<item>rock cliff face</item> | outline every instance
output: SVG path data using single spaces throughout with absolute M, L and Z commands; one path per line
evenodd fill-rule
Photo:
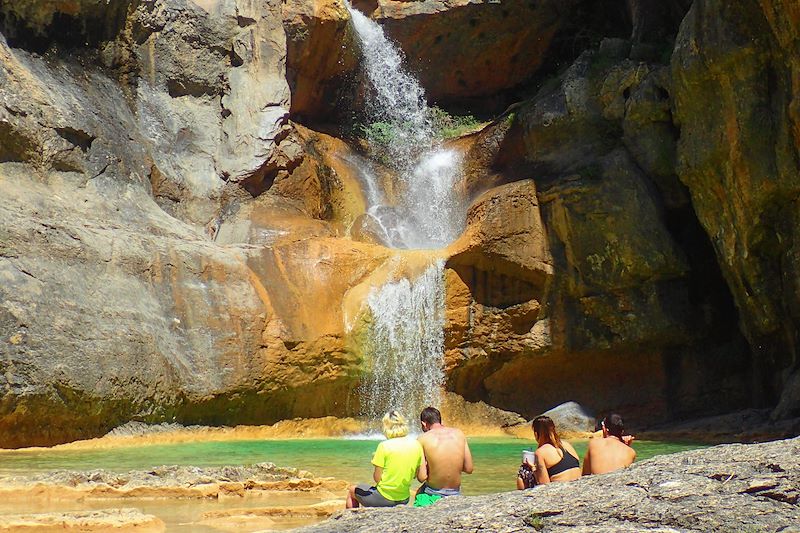
M 215 424 L 277 420 L 284 417 L 343 414 L 358 362 L 345 348 L 336 314 L 319 313 L 329 321 L 319 321 L 309 307 L 296 311 L 300 291 L 317 289 L 333 299 L 317 298 L 322 310 L 341 301 L 341 292 L 371 268 L 385 251 L 330 240 L 341 231 L 337 220 L 348 208 L 335 190 L 347 188 L 347 181 L 320 180 L 313 156 L 318 137 L 288 126 L 289 92 L 283 69 L 285 43 L 279 4 L 240 2 L 145 2 L 131 4 L 115 35 L 93 33 L 106 3 L 69 6 L 44 3 L 26 11 L 2 8 L 8 41 L 2 40 L 1 150 L 4 223 L 0 235 L 4 390 L 0 426 L 3 446 L 50 444 L 102 433 L 128 419 L 204 421 Z M 67 16 L 76 29 L 75 41 L 62 42 L 47 14 L 59 20 Z M 327 277 L 306 260 L 327 263 L 341 291 L 326 283 Z M 23 38 L 30 27 L 41 33 L 32 44 Z M 279 194 L 251 197 L 273 186 Z
M 410 70 L 415 73 L 432 101 L 444 103 L 471 102 L 474 107 L 480 100 L 516 86 L 531 76 L 542 65 L 548 48 L 554 36 L 576 4 L 577 0 L 539 0 L 535 1 L 511 0 L 496 3 L 467 0 L 448 2 L 429 0 L 411 2 L 388 0 L 378 2 L 373 15 L 382 25 L 390 37 L 399 43 L 406 54 Z
M 359 156 L 348 122 L 360 97 L 359 51 L 341 1 L 140 0 L 116 1 L 0 3 L 0 215 L 0 337 L 3 392 L 0 398 L 0 446 L 48 444 L 97 435 L 129 420 L 212 424 L 269 423 L 283 418 L 355 414 L 362 357 L 347 328 L 366 294 L 392 270 L 397 253 L 376 243 L 363 223 L 367 193 L 350 161 Z M 495 107 L 515 93 L 526 96 L 483 129 L 450 142 L 465 158 L 465 184 L 471 203 L 463 236 L 437 255 L 446 261 L 447 318 L 445 363 L 450 391 L 529 416 L 571 399 L 597 410 L 621 409 L 639 424 L 758 405 L 777 406 L 774 417 L 796 416 L 800 400 L 796 345 L 795 199 L 800 143 L 797 48 L 800 12 L 777 0 L 668 2 L 649 10 L 651 2 L 621 1 L 604 15 L 593 2 L 355 2 L 399 42 L 430 98 L 444 105 Z M 572 14 L 597 12 L 615 23 L 627 12 L 626 39 L 578 36 Z
M 677 130 L 671 118 L 669 68 L 662 63 L 630 59 L 636 48 L 630 41 L 606 39 L 597 50 L 583 52 L 564 73 L 543 84 L 537 95 L 516 108 L 514 118 L 493 126 L 501 140 L 487 130 L 473 144 L 481 149 L 470 169 L 484 168 L 484 183 L 512 182 L 518 189 L 530 177 L 529 208 L 516 195 L 508 194 L 508 205 L 496 208 L 494 228 L 503 238 L 482 235 L 468 253 L 457 253 L 448 263 L 459 275 L 451 277 L 453 300 L 449 343 L 450 387 L 469 398 L 486 397 L 492 403 L 532 415 L 571 398 L 601 410 L 617 407 L 639 421 L 703 412 L 712 397 L 732 408 L 750 401 L 747 383 L 742 377 L 749 364 L 744 341 L 735 328 L 736 310 L 715 266 L 711 247 L 692 213 L 688 194 L 675 172 Z M 482 197 L 475 202 L 473 209 L 487 206 Z M 521 273 L 539 268 L 537 277 Z M 499 197 L 508 185 L 494 190 Z
M 763 401 L 773 403 L 780 391 L 784 392 L 775 416 L 797 416 L 800 405 L 797 369 L 789 378 L 779 372 L 797 367 L 797 257 L 794 241 L 798 226 L 796 221 L 800 139 L 800 122 L 798 93 L 800 10 L 796 4 L 767 1 L 730 4 L 716 1 L 696 1 L 680 30 L 672 63 L 675 92 L 676 118 L 681 128 L 678 169 L 682 181 L 688 186 L 699 219 L 714 244 L 717 259 L 741 313 L 741 327 L 754 351 L 755 387 L 763 391 Z

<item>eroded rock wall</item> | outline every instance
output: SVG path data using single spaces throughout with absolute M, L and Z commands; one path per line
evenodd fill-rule
M 101 433 L 128 420 L 216 424 L 265 423 L 288 417 L 357 414 L 362 355 L 347 332 L 371 288 L 434 256 L 446 259 L 448 388 L 466 397 L 532 416 L 568 399 L 596 410 L 619 409 L 639 424 L 781 401 L 774 416 L 794 416 L 798 404 L 794 256 L 798 138 L 798 9 L 778 0 L 749 0 L 732 5 L 716 0 L 697 0 L 684 19 L 672 56 L 672 37 L 690 2 L 617 2 L 605 9 L 596 2 L 355 2 L 397 39 L 430 97 L 446 106 L 484 102 L 490 110 L 516 93 L 527 95 L 481 130 L 451 142 L 466 158 L 464 188 L 471 202 L 464 235 L 444 251 L 403 255 L 379 245 L 365 226 L 366 197 L 346 141 L 359 88 L 358 51 L 341 1 L 208 0 L 77 1 L 0 3 L 0 210 L 7 223 L 0 226 L 0 366 L 6 386 L 0 404 L 0 445 L 50 444 Z M 628 23 L 610 40 L 578 34 L 570 15 L 590 12 Z
M 288 123 L 289 91 L 284 69 L 286 43 L 279 2 L 129 2 L 122 17 L 117 3 L 28 4 L 26 9 L 3 4 L 3 23 L 10 40 L 0 40 L 0 185 L 4 223 L 0 231 L 0 316 L 5 386 L 0 409 L 0 440 L 3 446 L 49 444 L 98 435 L 127 420 L 222 424 L 270 422 L 289 417 L 345 414 L 359 361 L 346 347 L 338 307 L 344 291 L 378 263 L 385 253 L 370 246 L 336 241 L 346 223 L 364 211 L 351 177 L 335 175 L 336 161 L 323 160 L 332 142 Z M 68 39 L 53 29 L 68 15 L 76 34 Z M 319 307 L 303 306 L 308 294 L 317 292 Z M 120 24 L 99 28 L 109 16 Z M 326 277 L 318 267 L 323 262 L 331 271 Z M 19 36 L 33 30 L 36 40 Z

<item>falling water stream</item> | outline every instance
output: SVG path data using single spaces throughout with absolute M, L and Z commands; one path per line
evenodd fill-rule
M 436 260 L 428 267 L 422 275 L 412 280 L 404 278 L 386 284 L 370 293 L 367 300 L 372 317 L 371 327 L 364 346 L 365 352 L 370 355 L 367 379 L 362 388 L 364 413 L 372 420 L 379 419 L 389 409 L 397 409 L 411 421 L 419 415 L 419 410 L 426 405 L 438 405 L 441 387 L 444 383 L 444 374 L 442 368 L 444 337 L 444 313 L 443 260 Z
M 349 161 L 357 170 L 366 192 L 367 216 L 371 218 L 378 237 L 388 247 L 400 249 L 440 249 L 452 242 L 462 231 L 465 223 L 465 201 L 458 192 L 462 176 L 460 153 L 440 146 L 436 139 L 423 88 L 403 67 L 403 55 L 399 48 L 387 38 L 380 26 L 347 4 L 360 45 L 367 92 L 362 113 L 368 124 L 366 136 L 373 158 L 352 157 Z M 444 380 L 443 365 L 444 343 L 444 261 L 433 256 L 427 268 L 413 280 L 402 276 L 403 272 L 380 287 L 373 288 L 366 300 L 370 318 L 362 347 L 367 366 L 361 392 L 363 410 L 368 419 L 377 420 L 389 409 L 397 409 L 411 420 L 415 419 L 423 406 L 438 403 Z M 392 178 L 389 188 L 378 176 L 379 164 Z
M 374 153 L 379 152 L 382 164 L 392 175 L 391 192 L 378 178 L 374 163 L 362 158 L 352 161 L 367 191 L 367 213 L 384 232 L 380 236 L 388 247 L 404 249 L 437 249 L 448 245 L 462 232 L 465 221 L 465 201 L 459 192 L 462 175 L 460 154 L 455 150 L 444 148 L 437 141 L 422 87 L 403 67 L 401 50 L 387 38 L 381 27 L 348 4 L 354 29 L 360 42 L 367 90 L 362 116 L 368 124 L 366 138 Z

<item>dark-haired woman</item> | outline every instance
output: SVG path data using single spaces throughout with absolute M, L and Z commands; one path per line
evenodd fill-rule
M 552 419 L 547 416 L 539 416 L 533 420 L 532 427 L 538 446 L 534 456 L 534 464 L 523 463 L 518 474 L 517 485 L 519 489 L 532 487 L 531 481 L 538 485 L 553 482 L 571 481 L 581 477 L 581 473 L 578 456 L 571 444 L 560 439 Z M 532 472 L 532 476 L 526 475 L 528 470 Z

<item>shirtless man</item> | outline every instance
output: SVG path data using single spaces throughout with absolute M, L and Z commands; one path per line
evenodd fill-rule
M 628 466 L 633 463 L 636 457 L 636 453 L 624 439 L 624 427 L 622 417 L 617 414 L 611 414 L 602 421 L 602 432 L 603 438 L 593 438 L 589 440 L 588 447 L 584 460 L 582 471 L 583 475 L 608 473 Z
M 442 426 L 441 413 L 435 408 L 427 407 L 421 413 L 420 417 L 423 434 L 418 439 L 423 448 L 424 456 L 424 462 L 427 468 L 427 479 L 419 491 L 429 495 L 442 496 L 450 496 L 460 494 L 462 472 L 469 474 L 473 473 L 473 462 L 470 450 L 463 432 L 459 429 Z

